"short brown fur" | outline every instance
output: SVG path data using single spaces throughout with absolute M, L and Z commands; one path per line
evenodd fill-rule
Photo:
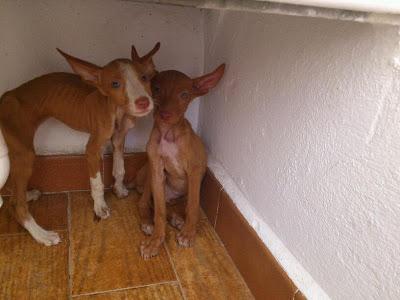
M 74 129 L 89 133 L 90 137 L 86 149 L 90 178 L 96 178 L 99 188 L 97 192 L 100 200 L 97 207 L 95 202 L 95 211 L 98 217 L 105 218 L 109 215 L 109 210 L 104 201 L 100 173 L 100 165 L 103 145 L 113 134 L 115 125 L 124 115 L 141 116 L 151 112 L 150 106 L 152 100 L 143 96 L 135 100 L 130 99 L 123 87 L 128 83 L 123 81 L 120 64 L 127 65 L 140 78 L 144 70 L 149 68 L 147 78 L 141 82 L 144 91 L 151 97 L 150 76 L 154 76 L 154 66 L 150 57 L 159 49 L 158 43 L 146 59 L 138 58 L 133 55 L 132 60 L 124 59 L 114 60 L 102 68 L 59 51 L 67 60 L 73 69 L 79 76 L 67 73 L 52 73 L 34 79 L 2 95 L 0 99 L 0 127 L 8 147 L 11 166 L 10 177 L 12 192 L 11 202 L 18 222 L 27 229 L 36 240 L 46 245 L 58 244 L 59 238 L 56 233 L 46 231 L 36 224 L 29 212 L 27 201 L 27 186 L 32 173 L 33 164 L 35 157 L 33 142 L 35 132 L 39 125 L 49 117 L 53 117 L 63 122 Z M 148 109 L 143 109 L 143 104 L 146 100 L 148 104 Z M 121 85 L 117 88 L 112 86 L 116 81 Z M 141 104 L 137 105 L 138 99 Z
M 141 248 L 142 257 L 147 259 L 158 254 L 159 249 L 165 238 L 165 226 L 167 218 L 166 203 L 178 198 L 187 197 L 185 222 L 179 215 L 170 216 L 169 220 L 173 226 L 177 227 L 180 231 L 177 235 L 177 241 L 180 246 L 187 247 L 192 246 L 195 238 L 197 224 L 199 217 L 199 207 L 200 187 L 202 179 L 206 170 L 207 161 L 205 149 L 201 140 L 193 130 L 189 122 L 185 119 L 184 115 L 191 101 L 198 96 L 205 95 L 211 88 L 215 87 L 223 75 L 225 66 L 221 65 L 213 72 L 198 78 L 192 79 L 179 71 L 164 71 L 155 76 L 152 82 L 152 90 L 155 103 L 154 116 L 154 125 L 147 146 L 149 162 L 138 175 L 136 182 L 137 189 L 142 190 L 143 194 L 139 203 L 139 209 L 143 231 L 152 236 L 142 243 Z M 152 206 L 154 210 L 154 218 L 152 212 Z

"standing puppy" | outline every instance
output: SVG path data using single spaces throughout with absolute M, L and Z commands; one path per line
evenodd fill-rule
M 166 213 L 166 202 L 187 195 L 186 214 L 185 222 L 178 220 L 171 220 L 174 225 L 181 230 L 177 235 L 177 241 L 181 246 L 188 247 L 192 245 L 194 241 L 199 214 L 200 185 L 206 169 L 207 161 L 204 145 L 184 116 L 189 104 L 194 98 L 207 94 L 210 89 L 215 87 L 224 74 L 224 65 L 221 65 L 213 72 L 198 78 L 192 79 L 179 71 L 164 71 L 155 76 L 152 82 L 152 89 L 155 106 L 154 115 L 154 126 L 147 147 L 149 162 L 145 167 L 147 172 L 143 192 L 139 205 L 139 209 L 143 231 L 152 236 L 141 245 L 141 253 L 143 258 L 147 259 L 158 254 L 159 248 L 165 239 Z M 152 206 L 151 197 L 153 197 L 154 207 L 154 220 L 152 216 Z
M 136 120 L 136 116 L 128 111 L 125 107 L 118 107 L 116 116 L 115 129 L 112 137 L 113 155 L 113 167 L 112 172 L 114 179 L 113 191 L 118 198 L 123 198 L 128 196 L 128 191 L 124 184 L 125 167 L 124 166 L 124 156 L 123 158 L 125 139 L 128 130 L 134 127 Z M 132 61 L 135 62 L 137 67 L 140 72 L 142 81 L 149 82 L 154 77 L 157 72 L 152 59 L 153 55 L 160 49 L 160 43 L 157 43 L 151 51 L 142 57 L 139 56 L 134 46 L 132 46 L 132 51 L 131 53 Z M 143 102 L 138 104 L 140 105 L 147 106 L 146 101 Z
M 36 129 L 43 121 L 50 117 L 54 117 L 76 130 L 90 133 L 90 137 L 86 147 L 86 153 L 90 176 L 91 194 L 94 201 L 94 212 L 100 218 L 107 218 L 109 214 L 109 209 L 104 199 L 103 185 L 100 170 L 102 147 L 113 134 L 118 111 L 122 110 L 127 114 L 135 116 L 143 116 L 149 113 L 153 107 L 153 102 L 151 96 L 150 75 L 142 70 L 147 70 L 146 62 L 135 60 L 117 59 L 101 67 L 71 56 L 59 50 L 74 70 L 79 76 L 67 73 L 52 73 L 34 79 L 13 90 L 6 92 L 0 99 L 0 128 L 8 147 L 11 166 L 10 177 L 13 194 L 11 199 L 16 218 L 21 225 L 26 228 L 38 242 L 47 245 L 57 244 L 60 240 L 57 233 L 44 230 L 35 221 L 29 212 L 27 201 L 37 197 L 37 191 L 27 193 L 27 188 L 32 172 L 35 155 L 33 144 L 33 140 Z

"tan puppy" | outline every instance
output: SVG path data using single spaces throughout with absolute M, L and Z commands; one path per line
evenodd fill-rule
M 116 126 L 112 137 L 113 153 L 113 168 L 112 172 L 114 179 L 113 192 L 120 198 L 128 197 L 128 191 L 123 182 L 125 173 L 124 162 L 124 156 L 123 158 L 124 150 L 125 138 L 129 129 L 134 127 L 136 120 L 136 116 L 132 114 L 124 107 L 118 107 L 117 110 Z M 138 62 L 137 66 L 140 70 L 144 80 L 149 80 L 154 77 L 157 72 L 152 59 L 153 55 L 160 49 L 160 43 L 157 43 L 155 47 L 147 54 L 142 57 L 139 56 L 133 45 L 131 55 L 133 62 Z
M 225 66 L 221 65 L 214 71 L 201 77 L 193 79 L 178 71 L 164 71 L 155 76 L 152 82 L 152 89 L 155 106 L 154 115 L 154 125 L 147 146 L 147 151 L 149 162 L 141 172 L 137 179 L 138 190 L 143 189 L 143 194 L 140 200 L 139 209 L 143 231 L 152 236 L 141 245 L 141 255 L 146 259 L 156 255 L 165 238 L 166 212 L 166 202 L 182 197 L 187 195 L 186 214 L 186 220 L 175 216 L 170 222 L 181 231 L 177 235 L 177 241 L 180 246 L 187 247 L 191 246 L 194 241 L 199 214 L 200 185 L 206 169 L 207 161 L 204 145 L 184 116 L 189 104 L 194 98 L 207 94 L 210 89 L 216 86 L 223 75 Z M 144 187 L 140 188 L 141 178 L 145 178 Z M 152 213 L 152 204 L 151 197 L 153 197 L 154 209 L 154 219 Z
M 74 129 L 90 133 L 90 137 L 86 149 L 90 177 L 91 193 L 94 203 L 94 212 L 100 218 L 107 218 L 109 214 L 109 209 L 104 199 L 103 185 L 100 170 L 102 147 L 113 134 L 116 121 L 121 122 L 122 115 L 143 116 L 149 113 L 153 107 L 150 82 L 154 67 L 150 57 L 160 48 L 158 43 L 146 60 L 139 60 L 133 47 L 132 61 L 127 59 L 116 59 L 104 66 L 100 67 L 71 56 L 59 50 L 74 70 L 79 76 L 67 73 L 51 73 L 32 80 L 11 91 L 6 92 L 0 99 L 0 128 L 8 147 L 11 166 L 10 175 L 13 195 L 11 199 L 16 218 L 21 225 L 26 228 L 37 241 L 46 245 L 56 245 L 60 240 L 57 233 L 44 230 L 35 221 L 29 212 L 27 201 L 38 197 L 38 191 L 26 192 L 31 173 L 35 156 L 33 144 L 33 140 L 36 129 L 43 121 L 50 117 L 54 117 Z

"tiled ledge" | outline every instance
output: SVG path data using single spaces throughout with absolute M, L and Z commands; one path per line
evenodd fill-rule
M 213 225 L 221 240 L 231 257 L 256 299 L 305 299 L 304 295 L 301 293 L 259 238 L 256 233 L 239 211 L 221 185 L 209 169 L 203 181 L 201 196 L 201 204 L 209 220 Z
M 68 191 L 85 191 L 90 189 L 88 171 L 86 159 L 84 155 L 55 155 L 53 156 L 37 156 L 35 160 L 34 169 L 30 182 L 30 187 L 38 189 L 45 193 L 54 193 Z M 146 156 L 145 152 L 125 154 L 125 160 L 126 172 L 125 176 L 128 180 L 135 177 L 136 173 L 146 162 Z M 101 171 L 103 177 L 105 188 L 110 188 L 113 182 L 112 173 L 112 155 L 104 155 Z M 9 181 L 1 191 L 2 195 L 10 195 Z

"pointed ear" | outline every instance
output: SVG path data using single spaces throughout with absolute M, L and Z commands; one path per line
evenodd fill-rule
M 193 79 L 193 91 L 195 95 L 200 96 L 204 95 L 208 93 L 210 89 L 214 88 L 218 83 L 222 77 L 224 73 L 225 68 L 225 64 L 221 64 L 217 69 L 210 73 L 197 78 Z
M 67 61 L 70 65 L 74 72 L 80 76 L 83 80 L 93 85 L 98 86 L 100 83 L 100 73 L 102 69 L 102 68 L 91 63 L 82 60 L 67 54 L 59 49 L 57 47 L 57 50 Z
M 145 63 L 152 59 L 152 56 L 159 50 L 160 46 L 160 42 L 158 42 L 149 53 L 148 53 L 142 57 L 139 56 L 138 53 L 133 45 L 132 44 L 131 57 L 132 61 L 137 61 L 141 63 Z
M 143 63 L 150 60 L 154 55 L 160 48 L 160 42 L 157 42 L 155 46 L 154 46 L 152 50 L 142 57 L 140 59 L 141 62 Z
M 140 56 L 139 56 L 137 51 L 134 45 L 132 45 L 131 48 L 131 57 L 132 61 L 135 61 L 140 60 Z

